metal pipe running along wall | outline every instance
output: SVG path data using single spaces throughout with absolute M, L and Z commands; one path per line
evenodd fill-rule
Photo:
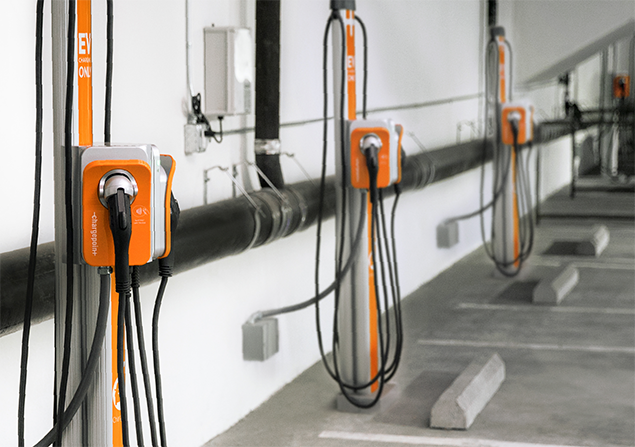
M 269 188 L 249 194 L 258 208 L 258 212 L 244 197 L 231 199 L 182 211 L 174 242 L 175 258 L 174 274 L 180 273 L 224 257 L 238 254 L 252 248 L 261 246 L 312 226 L 317 218 L 319 199 L 319 184 L 306 181 L 287 186 L 279 196 Z M 480 166 L 485 161 L 492 160 L 492 146 L 480 139 L 408 156 L 404 161 L 401 186 L 403 192 L 421 189 L 427 184 L 443 180 Z M 23 321 L 29 247 L 0 254 L 0 336 L 14 332 L 22 326 Z M 54 242 L 38 245 L 38 253 L 33 310 L 33 323 L 52 318 L 54 311 L 55 259 Z M 570 126 L 568 121 L 536 128 L 536 141 L 544 143 L 570 134 Z M 329 177 L 326 182 L 326 191 L 323 214 L 325 219 L 333 217 L 335 212 L 335 177 Z M 140 268 L 142 286 L 159 280 L 157 261 Z M 389 188 L 386 192 L 389 196 L 393 191 Z M 434 178 L 429 177 L 434 171 Z

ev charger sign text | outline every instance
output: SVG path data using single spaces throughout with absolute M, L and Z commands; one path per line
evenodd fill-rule
M 81 78 L 90 78 L 92 69 L 91 53 L 91 49 L 92 37 L 91 33 L 78 33 L 78 76 Z

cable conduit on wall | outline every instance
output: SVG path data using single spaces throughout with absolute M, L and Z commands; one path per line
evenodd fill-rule
M 181 273 L 225 257 L 241 253 L 252 247 L 258 247 L 308 228 L 316 222 L 319 199 L 319 187 L 309 180 L 286 186 L 284 190 L 276 192 L 268 188 L 249 194 L 257 206 L 258 211 L 243 197 L 230 199 L 182 211 L 173 246 L 176 258 L 174 274 Z M 404 162 L 402 178 L 402 192 L 421 189 L 427 184 L 443 180 L 481 166 L 483 159 L 483 140 L 476 140 L 407 156 Z M 23 320 L 29 249 L 25 248 L 0 254 L 0 336 L 19 330 Z M 55 270 L 54 242 L 38 245 L 38 253 L 33 310 L 33 323 L 41 322 L 53 317 L 54 310 Z M 560 126 L 550 125 L 549 130 L 537 127 L 536 132 L 537 142 L 546 142 L 571 134 L 570 124 L 563 122 Z M 335 212 L 335 178 L 330 176 L 327 180 L 323 214 L 324 218 L 333 217 Z M 143 286 L 159 280 L 157 261 L 140 267 L 140 281 Z M 491 160 L 491 148 L 488 144 L 485 161 Z M 394 192 L 389 187 L 384 195 L 389 196 Z M 259 212 L 258 223 L 254 215 Z M 434 178 L 429 177 L 434 171 Z M 435 166 L 432 172 L 431 163 Z
M 367 114 L 382 112 L 404 110 L 430 107 L 477 99 L 478 99 L 484 95 L 480 93 L 471 94 L 446 98 L 418 103 L 405 104 L 385 107 L 371 108 L 367 109 Z M 280 128 L 286 128 L 318 123 L 322 123 L 323 117 L 288 122 L 280 124 Z M 234 135 L 255 132 L 255 127 L 248 127 L 244 128 L 225 130 L 223 135 Z M 333 120 L 333 116 L 330 116 L 326 119 Z M 356 112 L 361 115 L 361 109 Z

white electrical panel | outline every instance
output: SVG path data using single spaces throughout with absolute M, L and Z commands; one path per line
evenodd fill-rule
M 247 114 L 251 113 L 251 94 L 253 82 L 253 72 L 252 43 L 250 30 L 246 28 L 226 27 L 209 27 L 204 29 L 205 57 L 205 90 L 204 113 L 209 116 L 223 116 Z

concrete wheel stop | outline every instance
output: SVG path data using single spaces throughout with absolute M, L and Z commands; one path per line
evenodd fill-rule
M 577 254 L 591 256 L 599 257 L 604 250 L 608 245 L 610 238 L 610 233 L 608 229 L 605 225 L 594 225 L 591 229 L 589 237 L 581 241 L 580 242 L 577 248 Z
M 434 405 L 431 411 L 430 428 L 467 430 L 472 424 L 477 416 L 484 408 L 498 390 L 505 379 L 505 364 L 497 353 L 489 353 L 476 358 L 443 393 Z
M 532 297 L 534 304 L 540 304 L 557 305 L 572 291 L 579 281 L 579 270 L 573 265 L 570 264 L 565 266 L 555 269 L 540 280 L 537 286 L 534 288 Z
M 610 233 L 608 227 L 604 225 L 595 225 L 584 232 L 579 237 L 553 241 L 551 247 L 545 251 L 545 254 L 551 255 L 570 256 L 590 256 L 599 257 L 609 244 L 610 238 Z

